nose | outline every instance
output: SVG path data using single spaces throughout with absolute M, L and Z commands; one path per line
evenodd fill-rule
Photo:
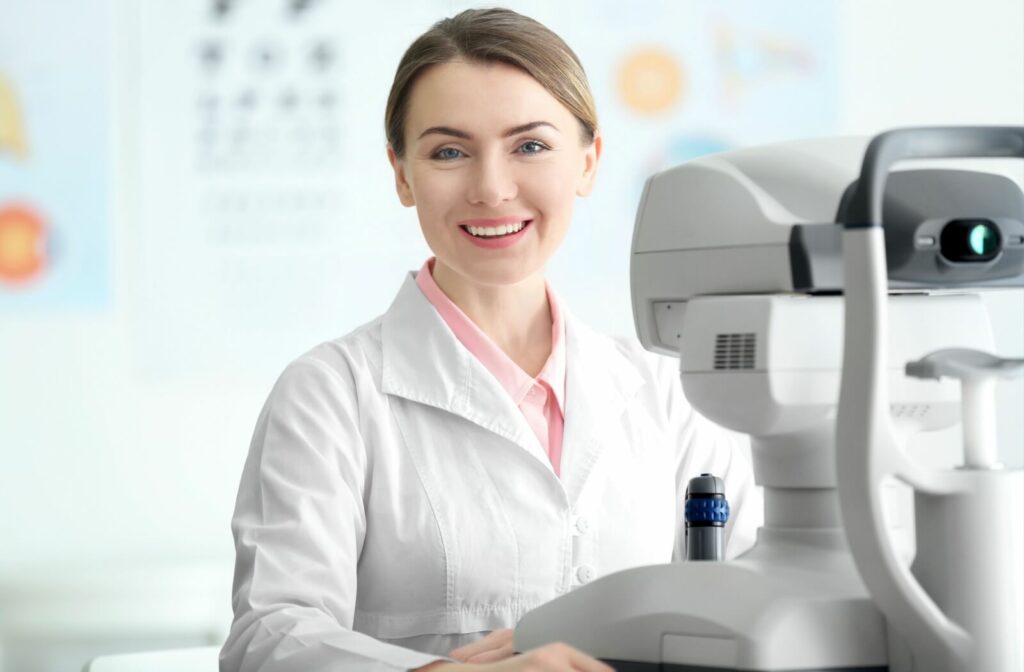
M 503 156 L 492 154 L 479 157 L 474 164 L 467 197 L 472 204 L 494 207 L 517 196 L 518 188 L 513 170 Z

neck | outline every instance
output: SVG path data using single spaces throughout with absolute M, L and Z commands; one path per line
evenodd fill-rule
M 458 274 L 436 259 L 432 275 L 439 288 L 503 351 L 529 375 L 536 376 L 544 366 L 552 350 L 552 318 L 543 273 L 539 272 L 518 283 L 510 285 L 485 285 L 473 282 Z

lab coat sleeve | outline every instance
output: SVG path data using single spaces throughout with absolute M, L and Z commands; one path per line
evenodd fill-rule
M 727 500 L 730 506 L 730 517 L 726 525 L 726 557 L 731 560 L 749 549 L 755 543 L 757 530 L 763 524 L 763 494 L 754 481 L 749 439 L 746 435 L 730 431 L 705 418 L 693 408 L 685 397 L 678 371 L 678 359 L 655 355 L 659 359 L 658 372 L 663 388 L 667 390 L 668 415 L 676 450 L 676 532 L 673 561 L 685 560 L 685 492 L 690 479 L 706 472 L 724 478 Z
M 367 458 L 359 428 L 354 379 L 307 355 L 289 366 L 278 381 L 259 417 L 241 480 L 232 525 L 236 547 L 232 627 L 220 655 L 220 672 L 253 672 L 377 670 L 389 672 L 419 667 L 444 658 L 391 645 L 352 630 L 357 588 L 357 563 L 367 529 L 363 498 Z

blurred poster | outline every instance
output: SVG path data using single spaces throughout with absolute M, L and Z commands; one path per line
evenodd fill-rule
M 20 2 L 0 0 L 0 314 L 56 310 L 87 311 L 107 308 L 111 292 L 109 202 L 109 37 L 105 3 Z
M 631 15 L 617 3 L 600 3 L 585 27 L 568 39 L 575 40 L 597 96 L 603 125 L 616 141 L 613 149 L 628 160 L 615 162 L 618 168 L 627 163 L 639 185 L 652 173 L 699 156 L 738 147 L 833 133 L 836 127 L 838 91 L 836 55 L 837 23 L 835 3 L 806 0 L 782 0 L 768 4 L 746 0 L 724 3 L 707 0 L 655 3 Z

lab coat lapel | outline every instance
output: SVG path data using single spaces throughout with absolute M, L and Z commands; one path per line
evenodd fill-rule
M 518 408 L 497 380 L 456 337 L 416 284 L 415 274 L 410 272 L 391 306 L 382 318 L 382 391 L 455 414 L 519 445 L 530 453 L 550 470 L 550 461 Z
M 620 432 L 609 431 L 620 422 L 622 413 L 641 385 L 643 380 L 632 363 L 618 348 L 613 340 L 597 332 L 566 313 L 566 337 L 567 357 L 562 464 L 561 475 L 570 506 L 576 503 L 596 462 L 607 447 L 609 441 L 621 436 Z

